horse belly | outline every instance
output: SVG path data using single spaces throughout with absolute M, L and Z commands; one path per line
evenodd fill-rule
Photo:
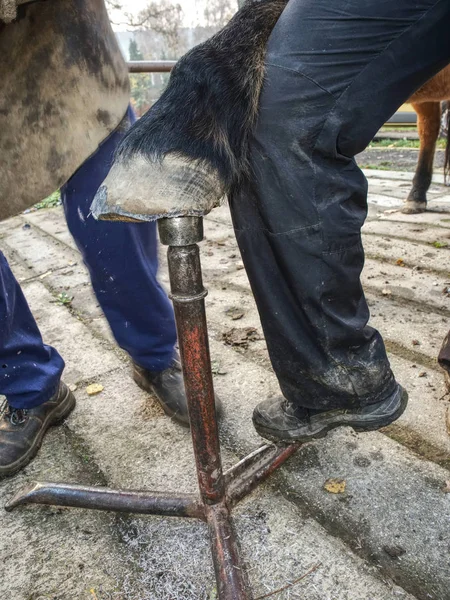
M 59 0 L 31 4 L 19 9 L 18 20 L 0 28 L 0 219 L 17 213 L 58 189 L 97 148 L 100 143 L 117 127 L 124 115 L 129 101 L 129 86 L 127 68 L 111 28 L 103 0 Z
M 438 73 L 418 90 L 409 100 L 410 103 L 433 102 L 443 101 L 450 99 L 450 65 L 449 65 Z

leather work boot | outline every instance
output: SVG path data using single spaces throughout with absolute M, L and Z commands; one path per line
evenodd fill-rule
M 140 366 L 133 362 L 133 379 L 141 389 L 156 395 L 162 408 L 167 415 L 182 426 L 189 427 L 189 420 L 188 409 L 181 364 L 178 354 L 176 354 L 173 359 L 169 367 L 163 371 L 157 372 L 151 371 Z M 219 416 L 221 409 L 221 403 L 216 395 L 216 412 Z
M 356 431 L 368 431 L 375 430 L 388 425 L 400 417 L 407 405 L 408 399 L 407 392 L 398 384 L 396 391 L 386 400 L 365 407 L 327 410 L 315 410 L 298 407 L 282 396 L 266 400 L 257 405 L 253 414 L 253 422 L 256 430 L 263 437 L 273 441 L 295 442 L 296 441 L 305 442 L 326 436 L 328 431 L 339 426 L 351 426 Z
M 42 440 L 49 427 L 63 420 L 75 407 L 75 398 L 70 390 L 64 383 L 60 382 L 59 389 L 48 401 L 37 407 L 30 409 L 16 409 L 8 405 L 6 401 L 0 410 L 0 478 L 14 474 L 28 464 L 36 455 L 41 445 Z

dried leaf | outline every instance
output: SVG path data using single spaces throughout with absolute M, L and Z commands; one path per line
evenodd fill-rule
M 104 387 L 100 384 L 91 384 L 86 387 L 86 391 L 89 396 L 95 395 L 103 391 Z
M 397 258 L 396 265 L 399 266 L 403 266 L 401 267 L 405 266 L 405 263 L 403 259 L 399 258 L 398 260 Z
M 331 478 L 326 481 L 324 485 L 324 489 L 330 493 L 335 494 L 340 494 L 345 493 L 346 485 L 346 481 L 340 478 Z

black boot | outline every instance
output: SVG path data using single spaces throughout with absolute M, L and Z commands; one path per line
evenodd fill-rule
M 51 399 L 39 406 L 31 409 L 14 409 L 6 401 L 0 410 L 0 478 L 14 474 L 29 463 L 37 454 L 44 436 L 49 427 L 56 424 L 65 418 L 75 407 L 75 398 L 67 386 L 61 382 L 58 391 Z
M 305 442 L 325 436 L 328 431 L 339 426 L 351 426 L 356 431 L 366 431 L 375 430 L 388 425 L 400 417 L 407 405 L 408 397 L 407 392 L 398 384 L 395 392 L 385 400 L 378 403 L 358 408 L 353 408 L 326 410 L 314 410 L 296 406 L 285 398 L 281 397 L 266 400 L 257 405 L 253 414 L 253 422 L 256 430 L 262 437 L 275 441 L 295 442 L 296 441 Z
M 444 340 L 438 357 L 438 361 L 440 365 L 444 370 L 444 379 L 447 390 L 450 392 L 450 331 Z
M 189 427 L 189 419 L 187 402 L 181 365 L 178 355 L 175 355 L 169 367 L 163 371 L 155 372 L 151 371 L 133 363 L 133 378 L 140 388 L 150 393 L 154 393 L 157 397 L 165 413 L 182 426 Z M 221 407 L 220 402 L 216 395 L 216 411 L 219 415 Z

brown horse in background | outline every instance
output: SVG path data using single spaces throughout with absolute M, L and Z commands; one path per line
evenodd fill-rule
M 450 64 L 432 78 L 413 95 L 409 100 L 417 114 L 418 120 L 417 125 L 420 141 L 419 157 L 413 181 L 413 186 L 409 194 L 402 212 L 409 214 L 425 212 L 427 205 L 426 193 L 431 184 L 433 169 L 433 161 L 441 124 L 441 102 L 450 99 Z M 447 144 L 445 154 L 444 172 L 447 176 L 450 169 L 450 111 L 447 111 Z

